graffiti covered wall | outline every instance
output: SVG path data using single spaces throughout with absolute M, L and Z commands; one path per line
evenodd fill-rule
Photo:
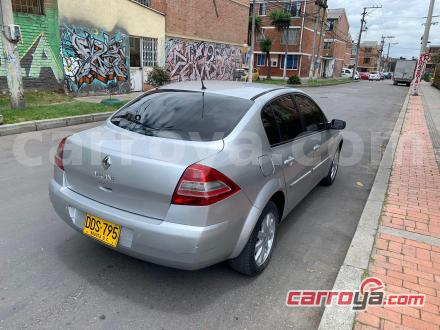
M 241 68 L 242 57 L 241 54 L 241 47 L 223 44 L 213 43 L 202 41 L 197 41 L 173 38 L 166 39 L 166 57 L 165 68 L 169 71 L 173 81 L 198 80 L 202 78 L 208 80 L 233 80 L 234 69 Z
M 26 90 L 54 90 L 61 89 L 63 85 L 63 73 L 61 60 L 57 54 L 60 44 L 57 1 L 44 1 L 45 9 L 44 15 L 36 15 L 20 13 L 14 13 L 14 19 L 16 24 L 20 25 L 22 34 L 22 40 L 17 44 L 19 52 L 24 86 Z M 1 38 L 0 39 L 0 91 L 6 91 L 7 87 L 5 59 Z
M 128 36 L 120 32 L 110 33 L 95 28 L 91 29 L 72 25 L 63 24 L 61 31 L 61 47 L 60 51 L 63 63 L 65 77 L 68 90 L 74 93 L 85 93 L 90 92 L 109 91 L 122 93 L 130 91 L 128 45 Z

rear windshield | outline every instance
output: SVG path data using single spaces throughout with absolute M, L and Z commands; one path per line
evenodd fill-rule
M 235 127 L 254 102 L 249 100 L 210 93 L 201 92 L 170 90 L 157 90 L 147 94 L 124 107 L 111 118 L 112 123 L 122 128 L 145 135 L 183 140 L 202 141 L 210 141 L 219 140 L 227 136 Z

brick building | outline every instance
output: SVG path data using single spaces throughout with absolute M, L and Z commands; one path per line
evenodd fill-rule
M 351 38 L 349 32 L 349 24 L 345 9 L 341 8 L 337 9 L 327 9 L 327 22 L 325 30 L 322 59 L 322 77 L 340 77 L 341 75 L 342 68 L 349 65 L 350 61 L 347 52 L 347 47 L 351 47 Z
M 151 0 L 151 7 L 166 14 L 166 19 L 165 68 L 170 72 L 172 80 L 176 81 L 207 79 L 231 80 L 235 69 L 242 67 L 242 49 L 247 40 L 249 0 L 220 0 L 210 1 L 188 0 Z
M 379 50 L 380 46 L 376 41 L 366 41 L 361 43 L 360 48 L 359 54 L 358 69 L 359 72 L 368 72 L 377 71 L 378 67 L 378 63 L 380 54 Z
M 262 33 L 257 36 L 254 62 L 263 77 L 267 75 L 266 56 L 261 50 L 259 42 L 263 37 L 269 37 L 272 41 L 272 49 L 270 58 L 271 68 L 271 74 L 273 78 L 282 78 L 284 66 L 284 57 L 286 45 L 286 39 L 283 32 L 278 31 L 271 23 L 269 16 L 271 11 L 280 9 L 285 10 L 290 13 L 291 18 L 291 22 L 287 39 L 288 48 L 287 63 L 287 76 L 299 76 L 305 78 L 309 76 L 312 59 L 313 45 L 313 39 L 315 24 L 315 16 L 318 11 L 318 7 L 314 1 L 300 0 L 296 1 L 284 0 L 274 1 L 262 0 L 258 0 L 256 9 L 258 14 L 262 20 Z M 320 37 L 321 24 L 319 24 L 316 40 L 316 53 L 322 54 L 323 41 Z M 321 8 L 319 22 L 324 23 L 326 18 L 325 10 Z M 252 13 L 252 5 L 250 9 Z
M 61 89 L 63 85 L 63 75 L 62 62 L 59 56 L 59 51 L 60 39 L 58 17 L 58 9 L 56 0 L 12 0 L 12 5 L 15 23 L 21 27 L 22 40 L 17 45 L 19 53 L 22 72 L 23 83 L 26 90 L 41 90 L 45 89 L 54 90 Z M 0 40 L 0 91 L 7 91 L 6 68 L 3 48 L 1 37 Z
M 440 45 L 430 45 L 427 50 L 427 52 L 431 54 L 432 57 L 440 55 Z M 426 66 L 425 72 L 433 74 L 436 70 L 436 68 L 438 65 L 438 63 L 433 63 L 435 62 L 431 61 L 427 63 Z

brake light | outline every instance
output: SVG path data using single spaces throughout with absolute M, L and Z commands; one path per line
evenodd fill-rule
M 171 203 L 181 205 L 203 206 L 210 205 L 225 199 L 241 190 L 240 187 L 222 173 L 210 167 L 198 164 L 193 164 L 186 169 L 179 181 L 172 197 Z
M 64 137 L 60 142 L 58 146 L 57 151 L 55 157 L 55 165 L 64 171 L 64 164 L 63 160 L 64 156 L 64 151 L 65 143 L 68 137 Z

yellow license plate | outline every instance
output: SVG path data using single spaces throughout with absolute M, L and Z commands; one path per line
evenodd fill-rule
M 87 214 L 85 218 L 84 224 L 83 233 L 96 239 L 104 243 L 113 247 L 116 247 L 118 243 L 121 229 L 120 225 L 118 225 L 98 217 L 88 214 Z

